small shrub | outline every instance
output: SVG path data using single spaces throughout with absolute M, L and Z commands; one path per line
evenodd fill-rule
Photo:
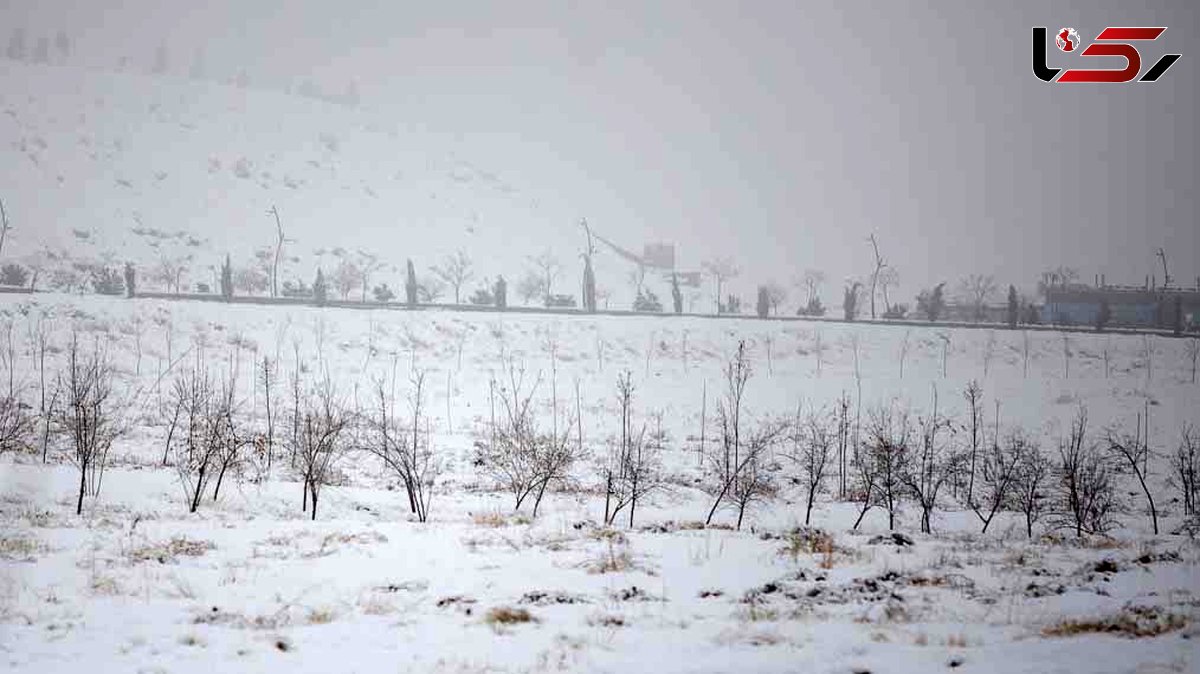
M 1042 631 L 1043 635 L 1049 637 L 1066 637 L 1092 633 L 1112 634 L 1132 638 L 1153 637 L 1181 629 L 1187 625 L 1187 617 L 1157 607 L 1135 606 L 1126 608 L 1116 614 L 1095 618 L 1064 620 L 1046 627 Z

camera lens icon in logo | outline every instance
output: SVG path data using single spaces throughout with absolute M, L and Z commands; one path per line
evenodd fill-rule
M 1074 28 L 1062 28 L 1056 35 L 1056 45 L 1062 52 L 1071 52 L 1076 51 L 1080 43 L 1080 39 L 1078 34 Z

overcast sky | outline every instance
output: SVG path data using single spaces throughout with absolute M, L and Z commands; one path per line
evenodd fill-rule
M 909 288 L 978 271 L 1030 288 L 1039 270 L 1061 264 L 1078 267 L 1086 280 L 1105 272 L 1110 282 L 1138 282 L 1159 269 L 1153 251 L 1166 248 L 1174 276 L 1192 286 L 1200 272 L 1200 226 L 1197 221 L 1197 95 L 1200 13 L 1195 2 L 1022 2 L 857 3 L 725 2 L 361 2 L 0 0 L 0 26 L 24 25 L 33 35 L 67 29 L 80 50 L 109 66 L 123 56 L 145 63 L 161 41 L 169 45 L 173 60 L 190 62 L 202 49 L 207 70 L 218 76 L 244 68 L 255 82 L 295 83 L 310 77 L 333 90 L 357 80 L 364 102 L 418 128 L 456 134 L 465 155 L 473 144 L 512 158 L 524 183 L 577 200 L 580 215 L 633 244 L 659 238 L 678 241 L 693 260 L 717 253 L 734 254 L 746 270 L 824 267 L 834 280 L 870 272 L 870 232 Z M 1164 51 L 1184 56 L 1157 84 L 1093 85 L 1045 84 L 1031 75 L 1030 32 L 1033 25 L 1072 26 L 1088 41 L 1107 25 L 1168 25 L 1161 40 L 1143 47 L 1144 69 Z M 1081 56 L 1060 54 L 1050 46 L 1051 65 L 1084 66 Z

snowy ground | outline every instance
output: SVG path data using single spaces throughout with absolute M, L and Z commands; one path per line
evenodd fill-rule
M 1016 515 L 1006 514 L 982 537 L 975 516 L 948 498 L 929 537 L 916 534 L 918 511 L 906 506 L 898 528 L 916 540 L 911 546 L 873 540 L 887 529 L 878 509 L 853 533 L 854 505 L 820 498 L 813 522 L 832 536 L 833 551 L 789 533 L 803 517 L 798 487 L 751 513 L 744 528 L 699 527 L 711 500 L 699 489 L 696 447 L 702 411 L 712 412 L 722 365 L 743 338 L 755 363 L 746 404 L 756 417 L 826 407 L 845 392 L 865 410 L 888 403 L 924 411 L 936 388 L 943 411 L 962 418 L 961 389 L 973 378 L 984 386 L 989 423 L 998 399 L 1002 432 L 1018 424 L 1035 434 L 1049 453 L 1080 405 L 1087 406 L 1095 432 L 1150 409 L 1152 446 L 1165 458 L 1186 422 L 1200 423 L 1200 399 L 1181 340 L 1141 337 L 981 331 L 692 319 L 550 317 L 421 312 L 291 309 L 42 295 L 0 298 L 0 310 L 12 324 L 16 382 L 32 397 L 38 380 L 26 336 L 35 321 L 48 320 L 59 350 L 73 329 L 108 346 L 130 401 L 131 430 L 117 444 L 100 495 L 74 516 L 77 473 L 62 451 L 51 451 L 49 466 L 35 453 L 0 458 L 0 660 L 13 672 L 65 671 L 84 662 L 94 671 L 451 671 L 860 671 L 1195 672 L 1200 548 L 1184 535 L 1151 536 L 1141 503 L 1133 499 L 1113 539 L 1079 542 L 1057 534 L 1027 541 Z M 283 467 L 259 483 L 249 474 L 189 515 L 174 470 L 160 467 L 164 429 L 159 402 L 175 373 L 167 364 L 193 360 L 238 370 L 244 412 L 261 425 L 264 397 L 247 372 L 265 354 L 290 372 L 296 348 L 309 371 L 327 367 L 347 394 L 390 368 L 428 370 L 435 444 L 448 464 L 428 524 L 412 521 L 402 492 L 366 454 L 351 454 L 339 466 L 344 484 L 325 489 L 317 522 L 300 511 L 301 484 Z M 639 511 L 635 528 L 598 528 L 604 505 L 591 464 L 580 469 L 581 489 L 551 494 L 536 520 L 511 513 L 511 500 L 471 467 L 471 443 L 487 428 L 489 376 L 498 369 L 501 347 L 548 378 L 539 398 L 549 413 L 549 375 L 554 370 L 560 405 L 574 407 L 577 382 L 586 444 L 599 452 L 614 427 L 614 383 L 623 369 L 634 376 L 640 419 L 661 411 L 671 487 Z M 1140 615 L 1140 625 L 1175 627 L 1154 638 L 1076 632 L 1063 621 L 1097 619 Z M 1181 524 L 1161 456 L 1151 469 L 1165 508 L 1164 533 Z M 489 618 L 497 608 L 525 609 L 532 620 L 508 625 Z

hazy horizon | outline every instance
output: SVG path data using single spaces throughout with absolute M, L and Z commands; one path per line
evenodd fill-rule
M 28 43 L 63 29 L 72 39 L 77 62 L 108 69 L 127 57 L 130 70 L 146 71 L 160 43 L 168 46 L 170 72 L 185 74 L 200 53 L 208 76 L 225 81 L 244 69 L 254 84 L 283 90 L 310 79 L 334 93 L 356 82 L 364 105 L 415 131 L 444 136 L 464 158 L 481 155 L 508 179 L 562 200 L 576 215 L 561 224 L 568 231 L 582 218 L 632 248 L 653 240 L 674 241 L 690 260 L 726 254 L 736 257 L 748 286 L 815 268 L 827 271 L 826 301 L 839 300 L 841 279 L 870 274 L 870 233 L 901 278 L 901 301 L 910 302 L 916 288 L 978 272 L 1028 290 L 1043 269 L 1064 265 L 1079 269 L 1083 282 L 1104 273 L 1109 282 L 1137 284 L 1162 272 L 1154 251 L 1166 248 L 1174 280 L 1189 287 L 1200 274 L 1200 238 L 1196 218 L 1196 11 L 1185 2 L 1076 7 L 1023 3 L 1018 6 L 752 6 L 670 3 L 616 9 L 554 3 L 498 7 L 458 3 L 376 6 L 361 10 L 324 3 L 123 3 L 59 2 L 4 4 L 2 25 L 26 30 Z M 1031 75 L 1029 45 L 1032 25 L 1073 26 L 1087 41 L 1106 25 L 1166 25 L 1164 38 L 1142 48 L 1147 64 L 1168 50 L 1184 56 L 1157 84 L 1071 85 L 1044 84 Z M 512 223 L 515 247 L 520 243 L 520 223 Z M 1056 64 L 1070 58 L 1050 49 Z

